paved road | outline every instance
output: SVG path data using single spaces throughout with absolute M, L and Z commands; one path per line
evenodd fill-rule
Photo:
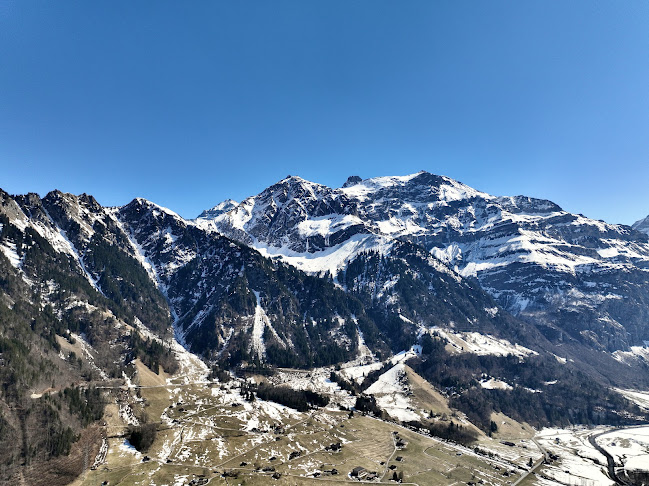
M 626 486 L 633 486 L 632 484 L 625 481 L 619 478 L 615 470 L 615 462 L 613 457 L 603 448 L 595 440 L 600 436 L 614 432 L 620 430 L 624 430 L 628 428 L 617 428 L 615 429 L 606 431 L 598 434 L 594 434 L 589 436 L 589 441 L 593 447 L 594 447 L 601 453 L 606 457 L 609 477 L 618 484 Z

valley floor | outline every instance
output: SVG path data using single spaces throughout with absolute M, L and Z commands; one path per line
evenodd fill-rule
M 606 459 L 589 441 L 590 437 L 612 454 L 618 464 L 629 467 L 649 463 L 649 427 L 625 430 L 599 428 L 545 429 L 537 433 L 531 427 L 516 423 L 504 416 L 494 416 L 500 429 L 493 439 L 482 435 L 471 448 L 440 440 L 393 423 L 342 410 L 341 406 L 349 406 L 353 400 L 328 380 L 326 371 L 283 370 L 277 376 L 299 388 L 314 385 L 333 398 L 328 407 L 304 413 L 264 400 L 245 401 L 240 392 L 242 380 L 220 383 L 207 380 L 208 370 L 199 359 L 177 347 L 181 370 L 174 376 L 157 375 L 141 364 L 137 364 L 139 385 L 129 383 L 121 389 L 108 391 L 115 401 L 107 407 L 103 426 L 105 439 L 95 461 L 73 485 L 200 485 L 336 485 L 363 482 L 394 483 L 393 478 L 402 478 L 402 484 L 437 485 L 574 484 L 592 486 L 614 484 L 606 475 Z M 138 420 L 129 409 L 143 405 L 149 422 L 158 424 L 158 436 L 146 456 L 135 450 L 124 437 L 128 424 Z M 412 414 L 422 405 L 451 413 L 433 392 L 412 378 L 408 409 Z M 351 474 L 359 466 L 369 473 L 362 481 Z M 398 372 L 410 373 L 398 357 L 394 362 Z M 405 447 L 396 447 L 399 439 L 406 443 Z

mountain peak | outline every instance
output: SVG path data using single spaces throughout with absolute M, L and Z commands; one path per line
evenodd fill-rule
M 349 176 L 345 183 L 344 183 L 342 187 L 344 188 L 358 184 L 358 183 L 362 182 L 362 178 L 360 176 L 356 175 L 351 175 L 353 176 Z
M 200 213 L 196 219 L 212 219 L 233 209 L 239 205 L 238 202 L 231 199 L 227 199 L 222 202 L 211 208 Z
M 313 183 L 299 176 L 288 175 L 283 179 L 278 182 L 278 184 L 289 183 L 306 183 L 313 184 Z
M 649 216 L 646 217 L 636 222 L 632 225 L 632 228 L 636 230 L 644 233 L 649 235 Z
M 144 198 L 140 197 L 136 197 L 129 203 L 122 208 L 127 209 L 137 209 L 142 208 L 144 209 L 156 211 L 156 210 L 176 218 L 184 221 L 184 218 L 183 218 L 173 211 L 169 209 L 152 202 Z

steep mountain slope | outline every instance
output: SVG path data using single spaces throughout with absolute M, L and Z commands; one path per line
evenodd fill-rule
M 453 271 L 409 242 L 399 242 L 393 250 L 394 256 L 386 259 L 375 253 L 360 254 L 346 273 L 347 286 L 357 289 L 352 295 L 344 291 L 329 278 L 309 276 L 280 261 L 265 258 L 252 248 L 229 239 L 144 200 L 138 199 L 118 210 L 116 215 L 130 234 L 146 261 L 150 262 L 162 289 L 168 297 L 180 337 L 192 349 L 212 359 L 227 361 L 230 365 L 243 361 L 258 361 L 287 366 L 310 366 L 335 363 L 355 357 L 359 340 L 363 339 L 375 352 L 386 353 L 389 347 L 397 351 L 414 344 L 421 329 L 410 320 L 421 314 L 425 325 L 452 325 L 453 319 L 460 326 L 523 338 L 530 336 L 530 332 L 519 332 L 523 325 L 504 313 L 499 315 L 492 299 L 477 286 L 472 286 Z M 403 276 L 398 284 L 394 280 L 394 271 Z
M 421 172 L 410 176 L 377 178 L 364 180 L 353 176 L 341 189 L 333 189 L 295 177 L 288 177 L 230 210 L 212 217 L 206 212 L 196 223 L 253 246 L 265 254 L 279 256 L 285 261 L 314 274 L 330 272 L 335 280 L 359 254 L 372 250 L 389 257 L 396 240 L 407 241 L 421 246 L 466 277 L 472 277 L 506 309 L 533 323 L 554 342 L 575 341 L 603 350 L 626 349 L 649 338 L 649 284 L 649 245 L 647 236 L 626 226 L 609 224 L 566 212 L 552 202 L 522 196 L 498 197 L 483 193 L 446 177 Z
M 344 277 L 345 287 L 355 289 L 351 295 L 330 278 L 310 276 L 278 260 L 268 259 L 248 246 L 233 241 L 141 198 L 121 208 L 102 208 L 90 195 L 75 196 L 54 191 L 42 199 L 35 195 L 5 197 L 4 210 L 13 231 L 0 248 L 28 286 L 32 286 L 61 319 L 71 321 L 96 310 L 133 326 L 143 326 L 163 337 L 170 337 L 173 320 L 177 337 L 194 351 L 231 366 L 246 363 L 307 367 L 341 362 L 355 357 L 361 340 L 379 355 L 409 347 L 417 340 L 423 326 L 447 325 L 499 334 L 514 341 L 531 339 L 534 333 L 520 331 L 526 326 L 499 311 L 489 295 L 410 242 L 384 241 L 390 249 L 390 257 L 376 253 L 377 244 L 369 245 L 370 252 L 357 252 Z M 28 234 L 43 244 L 50 258 L 25 258 Z M 91 339 L 101 340 L 100 334 L 84 329 Z M 73 277 L 75 288 L 64 287 Z
M 351 357 L 355 354 L 358 341 L 356 323 L 376 332 L 376 325 L 366 317 L 360 303 L 335 287 L 331 282 L 311 277 L 281 263 L 267 260 L 254 250 L 214 233 L 206 232 L 172 212 L 138 198 L 115 213 L 132 236 L 143 257 L 151 264 L 161 288 L 169 299 L 179 337 L 193 350 L 213 359 L 227 361 L 230 366 L 245 361 L 265 362 L 287 366 L 310 366 L 334 363 Z
M 161 348 L 152 354 L 148 343 L 142 341 L 136 351 L 133 345 L 133 329 L 143 323 L 153 329 L 164 330 L 171 323 L 166 302 L 139 263 L 126 251 L 124 234 L 119 231 L 113 218 L 90 197 L 84 195 L 79 197 L 54 192 L 42 199 L 33 194 L 12 197 L 0 190 L 0 384 L 0 448 L 2 460 L 0 482 L 30 471 L 39 471 L 42 480 L 54 484 L 66 484 L 82 471 L 84 451 L 76 450 L 76 458 L 45 470 L 38 469 L 39 465 L 82 447 L 98 448 L 102 440 L 98 430 L 86 427 L 102 417 L 104 402 L 100 392 L 92 385 L 120 377 L 134 357 L 141 357 L 150 363 L 167 363 L 168 353 Z

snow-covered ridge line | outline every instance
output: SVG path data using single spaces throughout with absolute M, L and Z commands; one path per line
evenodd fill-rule
M 357 234 L 342 243 L 317 252 L 296 252 L 287 247 L 277 248 L 255 240 L 251 246 L 267 258 L 279 258 L 283 261 L 309 274 L 316 275 L 328 272 L 335 277 L 352 260 L 361 253 L 369 251 L 376 251 L 384 255 L 388 254 L 393 244 L 392 239 L 380 237 L 370 234 Z

